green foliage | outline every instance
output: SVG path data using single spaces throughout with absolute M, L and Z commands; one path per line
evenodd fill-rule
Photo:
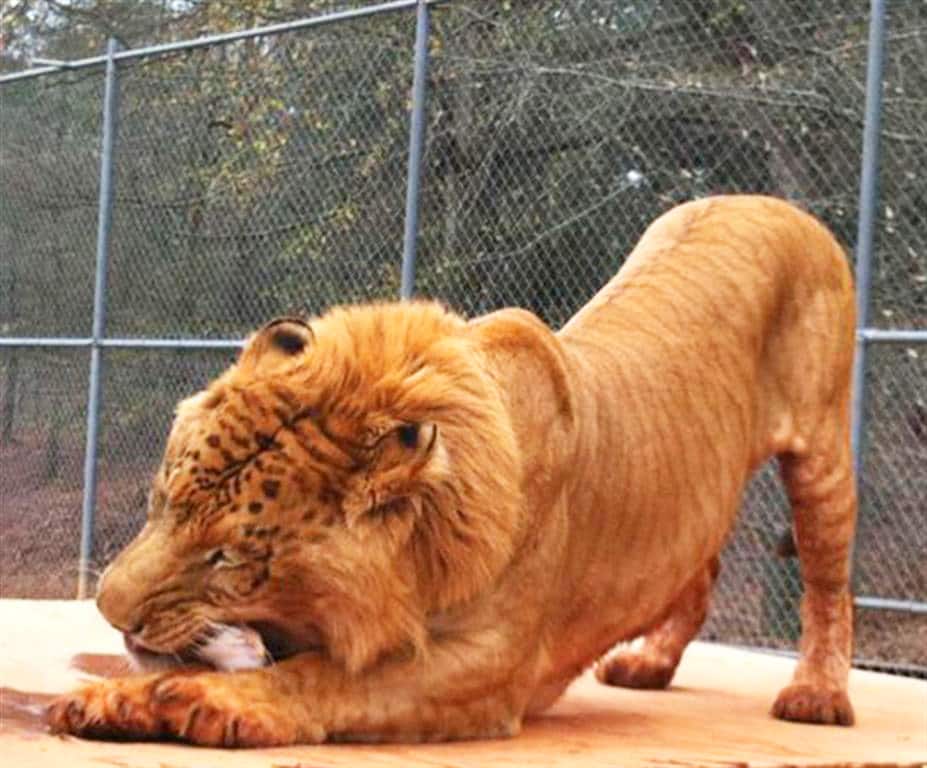
M 472 313 L 518 302 L 559 324 L 614 271 L 650 219 L 677 201 L 721 191 L 771 192 L 795 198 L 823 217 L 848 244 L 854 239 L 867 6 L 829 2 L 813 7 L 790 0 L 614 3 L 610 0 L 540 0 L 491 4 L 456 2 L 434 8 L 430 53 L 428 135 L 420 236 L 419 289 Z M 109 330 L 116 335 L 240 335 L 275 311 L 321 310 L 333 302 L 393 295 L 401 245 L 411 70 L 412 14 L 390 14 L 375 19 L 122 64 Z M 65 272 L 74 275 L 76 300 L 24 303 L 0 319 L 10 327 L 76 329 L 86 325 L 94 235 L 92 218 L 99 125 L 99 72 L 40 79 L 4 89 L 4 172 L 14 182 L 0 212 L 0 229 L 16 251 L 0 287 L 16 278 L 20 295 L 39 295 Z M 44 55 L 97 54 L 108 34 L 135 45 L 275 22 L 332 9 L 333 3 L 266 0 L 195 2 L 85 0 L 71 3 L 38 3 L 27 13 L 14 3 L 7 34 L 15 52 L 40 44 Z M 923 109 L 915 95 L 925 76 L 923 66 L 906 69 L 906 91 L 890 98 L 886 116 L 892 128 L 883 193 L 898 200 L 881 235 L 909 270 L 915 289 L 899 299 L 910 316 L 925 312 L 924 248 L 904 235 L 919 228 L 923 199 Z M 897 66 L 914 61 L 918 48 L 899 41 Z M 898 12 L 911 22 L 922 12 L 913 5 Z

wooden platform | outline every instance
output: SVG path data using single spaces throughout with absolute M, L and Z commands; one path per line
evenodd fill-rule
M 766 713 L 779 687 L 787 682 L 794 662 L 787 659 L 702 643 L 690 646 L 671 691 L 637 692 L 603 687 L 587 675 L 545 716 L 528 722 L 521 737 L 506 741 L 417 746 L 400 745 L 300 747 L 250 751 L 222 751 L 163 744 L 103 743 L 46 735 L 41 719 L 42 695 L 62 691 L 84 676 L 73 664 L 101 671 L 119 666 L 120 637 L 104 623 L 90 602 L 26 601 L 0 600 L 0 766 L 12 768 L 227 768 L 321 768 L 325 766 L 478 766 L 482 768 L 528 766 L 604 766 L 639 767 L 745 766 L 927 765 L 927 683 L 854 670 L 850 686 L 859 724 L 852 728 L 808 726 L 777 722 Z

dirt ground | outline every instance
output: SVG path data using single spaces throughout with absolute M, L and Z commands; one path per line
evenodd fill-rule
M 80 540 L 82 497 L 82 455 L 78 445 L 63 445 L 57 477 L 48 477 L 46 449 L 38 439 L 22 436 L 17 442 L 0 446 L 0 597 L 71 598 L 76 594 Z M 115 469 L 103 467 L 97 485 L 97 517 L 95 525 L 94 567 L 99 570 L 131 538 L 143 518 L 148 468 L 140 466 L 124 466 Z
M 853 728 L 811 726 L 781 722 L 767 715 L 776 691 L 788 681 L 794 663 L 786 659 L 699 642 L 689 648 L 670 691 L 649 692 L 607 688 L 586 674 L 549 713 L 527 722 L 521 735 L 511 740 L 430 745 L 334 746 L 222 751 L 169 744 L 135 744 L 87 741 L 45 734 L 41 710 L 52 694 L 69 688 L 90 671 L 105 674 L 122 671 L 120 638 L 88 601 L 44 601 L 0 600 L 0 745 L 3 765 L 29 768 L 118 766 L 122 768 L 300 768 L 332 766 L 425 766 L 505 768 L 516 766 L 663 768 L 807 766 L 923 766 L 927 761 L 927 686 L 926 682 L 854 670 L 849 690 L 858 716 Z

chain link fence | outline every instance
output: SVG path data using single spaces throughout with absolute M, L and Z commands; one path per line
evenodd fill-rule
M 414 3 L 361 4 L 333 16 L 218 40 L 117 54 L 118 101 L 104 338 L 92 337 L 104 59 L 26 77 L 0 77 L 0 595 L 70 598 L 78 582 L 85 458 L 95 466 L 96 510 L 84 560 L 90 574 L 105 565 L 142 525 L 149 478 L 157 464 L 175 404 L 229 365 L 239 338 L 271 316 L 399 294 L 403 255 L 417 242 L 416 294 L 437 297 L 470 316 L 508 305 L 526 306 L 557 327 L 613 274 L 649 222 L 677 202 L 713 193 L 750 190 L 791 197 L 822 218 L 848 246 L 855 246 L 860 215 L 875 214 L 876 234 L 870 297 L 870 322 L 884 344 L 867 343 L 859 539 L 856 566 L 858 662 L 927 673 L 927 346 L 927 246 L 927 3 L 898 0 L 885 15 L 886 58 L 882 76 L 881 201 L 877 210 L 859 210 L 870 10 L 864 2 L 593 0 Z M 773 464 L 758 473 L 727 551 L 705 638 L 754 646 L 794 650 L 800 582 L 796 562 L 774 556 L 776 538 L 790 524 L 787 503 Z M 89 349 L 101 349 L 98 440 L 87 449 Z M 410 118 L 418 109 L 425 127 L 422 163 L 409 174 Z M 413 100 L 413 61 L 427 52 L 427 100 Z M 403 238 L 408 184 L 419 215 L 417 239 Z M 427 49 L 415 50 L 416 24 L 430 17 Z

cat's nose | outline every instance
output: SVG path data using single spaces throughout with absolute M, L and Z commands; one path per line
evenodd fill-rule
M 122 632 L 138 633 L 148 608 L 151 592 L 164 588 L 169 580 L 174 577 L 179 569 L 177 559 L 170 555 L 170 543 L 167 531 L 146 526 L 144 530 L 120 553 L 112 564 L 105 570 L 99 583 L 96 601 L 97 607 L 107 621 Z
M 103 616 L 112 626 L 126 634 L 137 634 L 141 629 L 143 623 L 139 616 L 127 584 L 123 584 L 121 578 L 104 575 L 99 586 L 96 601 L 98 609 Z

